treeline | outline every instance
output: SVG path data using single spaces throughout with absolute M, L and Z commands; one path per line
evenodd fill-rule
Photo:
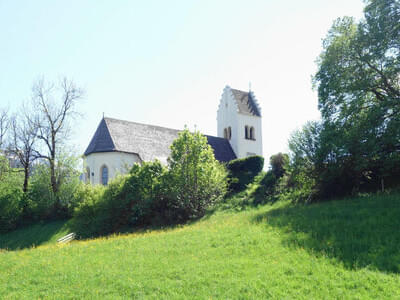
M 197 132 L 192 133 L 185 129 L 173 143 L 167 166 L 163 166 L 159 161 L 149 162 L 133 165 L 129 173 L 115 178 L 106 186 L 99 185 L 93 186 L 80 181 L 77 160 L 70 157 L 58 158 L 56 172 L 64 177 L 56 193 L 52 189 L 50 168 L 47 163 L 37 164 L 33 167 L 27 191 L 23 192 L 23 173 L 16 169 L 11 169 L 6 158 L 0 156 L 0 233 L 41 220 L 45 221 L 63 218 L 70 219 L 71 229 L 77 233 L 79 237 L 87 237 L 103 235 L 133 227 L 153 225 L 159 226 L 182 223 L 203 216 L 207 210 L 224 198 L 228 189 L 228 173 L 226 167 L 215 159 L 212 149 L 205 136 Z
M 318 60 L 318 70 L 313 79 L 314 85 L 318 92 L 319 107 L 322 117 L 321 121 L 308 123 L 300 130 L 294 133 L 289 142 L 291 160 L 288 187 L 297 194 L 297 201 L 307 201 L 327 199 L 364 191 L 376 191 L 398 186 L 400 182 L 400 0 L 371 0 L 365 2 L 364 19 L 357 23 L 352 18 L 346 17 L 336 20 L 323 42 L 323 50 Z
M 40 220 L 70 218 L 73 210 L 76 205 L 75 190 L 79 182 L 79 175 L 77 159 L 72 156 L 67 145 L 72 129 L 71 122 L 78 113 L 75 109 L 84 92 L 68 79 L 64 78 L 56 83 L 47 82 L 43 79 L 36 81 L 32 88 L 31 101 L 26 102 L 19 108 L 18 113 L 11 114 L 7 108 L 0 108 L 0 231 L 6 231 L 14 228 L 19 225 Z

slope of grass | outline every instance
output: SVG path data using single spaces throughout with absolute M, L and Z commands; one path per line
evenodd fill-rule
M 399 257 L 398 221 L 400 210 L 398 195 L 375 198 L 367 198 L 305 206 L 294 206 L 282 203 L 236 212 L 219 212 L 193 224 L 171 229 L 124 235 L 88 241 L 79 241 L 64 245 L 50 244 L 31 249 L 0 252 L 0 295 L 4 298 L 28 299 L 33 298 L 191 298 L 304 298 L 352 298 L 357 299 L 400 298 L 400 277 L 398 269 Z M 381 263 L 381 259 L 388 255 L 392 263 Z
M 16 230 L 12 232 L 0 235 L 0 249 L 14 250 L 33 247 L 37 246 L 51 243 L 55 243 L 59 238 L 69 233 L 69 230 L 66 221 L 56 221 L 48 223 L 40 223 L 29 226 Z
M 400 194 L 373 196 L 354 198 L 349 201 L 344 200 L 315 204 L 308 206 L 286 206 L 271 210 L 264 213 L 257 214 L 254 220 L 280 229 L 284 233 L 282 241 L 284 245 L 297 248 L 301 247 L 318 254 L 335 258 L 343 263 L 346 267 L 354 269 L 366 267 L 387 272 L 400 273 Z

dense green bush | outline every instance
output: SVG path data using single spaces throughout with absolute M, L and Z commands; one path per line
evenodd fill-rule
M 279 179 L 280 178 L 285 175 L 285 174 L 289 168 L 289 156 L 288 154 L 279 152 L 280 153 L 275 154 L 270 157 L 270 162 L 271 170 L 275 177 Z
M 264 164 L 264 158 L 260 156 L 252 156 L 244 158 L 232 160 L 227 164 L 227 168 L 229 172 L 229 187 L 231 191 L 236 192 L 240 191 L 246 188 L 247 185 L 253 181 L 254 177 L 258 175 L 262 171 Z
M 168 161 L 168 168 L 162 166 L 159 161 L 135 164 L 128 174 L 111 181 L 107 187 L 97 190 L 91 187 L 87 186 L 81 190 L 75 198 L 84 199 L 75 210 L 73 223 L 74 230 L 82 237 L 106 234 L 119 231 L 127 227 L 143 225 L 162 225 L 181 222 L 204 215 L 205 211 L 225 195 L 227 183 L 225 168 L 214 157 L 212 150 L 208 144 L 206 138 L 199 133 L 191 133 L 185 129 L 171 147 L 171 155 Z
M 207 138 L 198 132 L 191 133 L 186 129 L 180 133 L 178 138 L 173 143 L 171 147 L 171 154 L 168 160 L 169 167 L 168 172 L 164 178 L 164 184 L 167 197 L 167 206 L 170 213 L 169 220 L 176 222 L 182 222 L 192 218 L 203 216 L 207 208 L 208 208 L 223 198 L 226 192 L 227 186 L 227 173 L 224 167 L 215 159 L 212 148 L 207 142 Z
M 279 178 L 276 177 L 273 171 L 269 171 L 258 175 L 261 177 L 259 180 L 254 180 L 257 184 L 255 191 L 254 189 L 253 200 L 253 204 L 256 205 L 274 201 L 276 197 L 277 185 Z
M 5 232 L 14 229 L 19 223 L 23 214 L 23 209 L 24 197 L 22 189 L 23 178 L 22 174 L 16 170 L 11 170 L 8 165 L 8 161 L 3 157 L 0 156 L 0 225 L 0 232 Z
M 135 164 L 126 176 L 120 176 L 112 180 L 107 187 L 103 187 L 86 185 L 80 189 L 76 197 L 84 199 L 75 210 L 73 224 L 74 230 L 82 237 L 86 237 L 94 235 L 104 235 L 109 233 L 118 231 L 127 226 L 133 226 L 150 224 L 157 211 L 153 209 L 160 200 L 161 181 L 165 168 L 157 161 L 153 162 L 143 162 L 142 165 Z
M 70 218 L 72 216 L 74 209 L 82 199 L 75 196 L 76 191 L 82 183 L 79 181 L 79 174 L 75 165 L 75 158 L 68 158 L 58 165 L 56 170 L 59 184 L 59 189 L 56 195 L 51 188 L 50 171 L 46 164 L 41 164 L 35 165 L 31 178 L 27 196 L 28 200 L 28 204 L 25 218 L 34 220 Z
M 53 214 L 54 209 L 54 205 L 56 201 L 56 197 L 52 191 L 50 181 L 50 177 L 48 167 L 45 165 L 37 165 L 31 177 L 30 183 L 27 196 L 28 200 L 28 204 L 25 217 L 34 220 L 38 220 L 49 219 Z
M 103 222 L 106 218 L 107 209 L 105 211 L 104 198 L 103 196 L 106 189 L 103 185 L 96 185 L 94 186 L 86 184 L 82 184 L 77 190 L 75 194 L 78 199 L 83 199 L 75 209 L 71 225 L 71 229 L 78 234 L 78 236 L 83 238 L 95 235 L 100 235 L 106 226 Z M 113 190 L 115 186 L 119 186 L 121 177 L 110 182 L 109 186 L 110 190 Z

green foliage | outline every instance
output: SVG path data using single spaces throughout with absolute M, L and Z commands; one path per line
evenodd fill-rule
M 164 207 L 163 203 L 163 197 L 162 193 L 164 182 L 164 178 L 167 171 L 158 160 L 151 162 L 143 162 L 141 166 L 137 164 L 133 166 L 127 179 L 124 189 L 124 197 L 130 199 L 127 210 L 128 214 L 122 223 L 134 226 L 141 225 L 148 225 L 156 218 L 164 213 L 162 209 Z
M 104 185 L 99 185 L 93 186 L 85 184 L 80 185 L 75 194 L 76 197 L 81 200 L 79 204 L 75 209 L 73 217 L 71 224 L 71 230 L 77 233 L 79 237 L 89 237 L 96 234 L 100 234 L 102 229 L 103 223 L 102 225 L 104 211 L 101 210 L 102 206 L 102 199 L 105 189 Z M 112 184 L 113 182 L 109 183 Z
M 24 195 L 21 186 L 15 185 L 15 181 L 11 179 L 7 179 L 0 182 L 0 232 L 5 232 L 15 228 L 20 220 L 23 212 L 22 201 Z
M 56 201 L 56 197 L 52 191 L 50 181 L 50 173 L 47 165 L 40 164 L 36 165 L 32 176 L 31 177 L 30 184 L 27 195 L 29 200 L 27 209 L 26 216 L 27 217 L 34 220 L 39 220 L 48 219 L 52 217 L 54 210 L 54 205 Z
M 57 194 L 54 194 L 51 185 L 50 174 L 50 170 L 47 164 L 39 164 L 35 165 L 27 195 L 28 201 L 28 205 L 25 217 L 33 220 L 52 219 L 59 219 L 68 218 L 72 216 L 75 207 L 77 207 L 82 198 L 77 198 L 75 193 L 82 183 L 79 181 L 79 174 L 77 170 L 77 158 L 70 156 L 66 156 L 59 159 L 56 169 L 57 180 L 60 184 Z
M 14 229 L 18 224 L 23 214 L 23 197 L 24 197 L 22 189 L 23 175 L 16 170 L 9 169 L 8 161 L 4 157 L 0 156 L 0 226 L 0 232 L 5 232 Z
M 159 161 L 135 164 L 127 175 L 114 180 L 101 192 L 91 191 L 92 187 L 85 187 L 79 198 L 85 199 L 75 211 L 73 225 L 76 232 L 82 237 L 86 237 L 94 235 L 102 235 L 120 231 L 127 227 L 143 225 L 159 225 L 183 222 L 193 218 L 203 216 L 206 210 L 222 198 L 226 191 L 226 172 L 224 168 L 214 157 L 212 150 L 208 144 L 206 138 L 199 133 L 191 133 L 185 129 L 171 147 L 171 155 L 168 160 L 169 168 L 163 167 Z
M 264 164 L 264 158 L 260 156 L 250 156 L 245 158 L 232 160 L 227 164 L 227 168 L 229 172 L 229 186 L 232 191 L 236 192 L 244 190 L 248 184 L 252 182 L 257 175 L 262 171 Z
M 357 23 L 351 18 L 346 17 L 336 20 L 323 43 L 323 50 L 318 61 L 318 71 L 313 80 L 319 96 L 319 106 L 322 116 L 322 123 L 308 124 L 291 139 L 293 177 L 291 182 L 299 188 L 304 178 L 309 177 L 308 183 L 316 185 L 308 190 L 320 199 L 354 194 L 360 191 L 371 190 L 399 185 L 400 166 L 395 162 L 400 161 L 400 39 L 400 13 L 400 3 L 395 0 L 371 0 L 366 2 L 364 13 L 365 18 Z
M 167 196 L 167 201 L 166 205 L 171 215 L 168 217 L 175 222 L 179 222 L 198 217 L 203 216 L 207 208 L 208 208 L 223 198 L 226 192 L 226 179 L 227 175 L 224 167 L 215 158 L 211 146 L 208 144 L 205 136 L 198 132 L 191 133 L 186 128 L 173 143 L 171 147 L 171 154 L 168 160 L 169 168 L 164 180 L 164 185 Z
M 278 153 L 276 154 L 271 156 L 270 159 L 270 164 L 272 172 L 275 176 L 275 177 L 279 179 L 280 178 L 286 173 L 289 167 L 289 158 L 288 154 L 284 153 Z
M 159 161 L 154 162 L 143 162 L 142 165 L 136 164 L 131 169 L 129 174 L 125 176 L 120 176 L 111 181 L 107 187 L 84 185 L 79 193 L 80 198 L 84 199 L 75 211 L 72 225 L 73 229 L 79 236 L 84 238 L 99 235 L 104 235 L 122 230 L 127 226 L 149 225 L 156 216 L 164 212 L 157 210 L 161 200 L 160 192 L 162 188 L 161 183 L 163 175 L 166 171 Z

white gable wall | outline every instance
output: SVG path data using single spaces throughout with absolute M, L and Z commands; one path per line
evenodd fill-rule
M 232 135 L 231 138 L 230 143 L 235 154 L 238 156 L 238 140 L 240 136 L 239 132 L 237 116 L 238 115 L 237 110 L 238 110 L 236 102 L 233 97 L 229 87 L 225 87 L 222 96 L 217 113 L 217 136 L 224 138 L 224 129 L 230 126 Z
M 108 169 L 108 181 L 109 181 L 119 174 L 127 173 L 130 167 L 135 163 L 140 163 L 141 161 L 138 155 L 129 153 L 115 152 L 101 152 L 97 153 L 92 153 L 84 158 L 84 171 L 86 175 L 86 168 L 89 167 L 90 169 L 90 184 L 101 184 L 101 168 L 105 165 Z
M 230 88 L 228 85 L 224 90 L 222 95 L 217 114 L 217 131 L 218 137 L 224 137 L 224 129 L 229 127 L 231 127 L 232 135 L 230 142 L 233 150 L 238 158 L 243 158 L 253 154 L 263 156 L 262 141 L 262 128 L 261 117 L 242 114 L 238 112 L 236 101 L 233 96 Z M 245 139 L 245 126 L 254 127 L 255 131 L 255 140 Z

